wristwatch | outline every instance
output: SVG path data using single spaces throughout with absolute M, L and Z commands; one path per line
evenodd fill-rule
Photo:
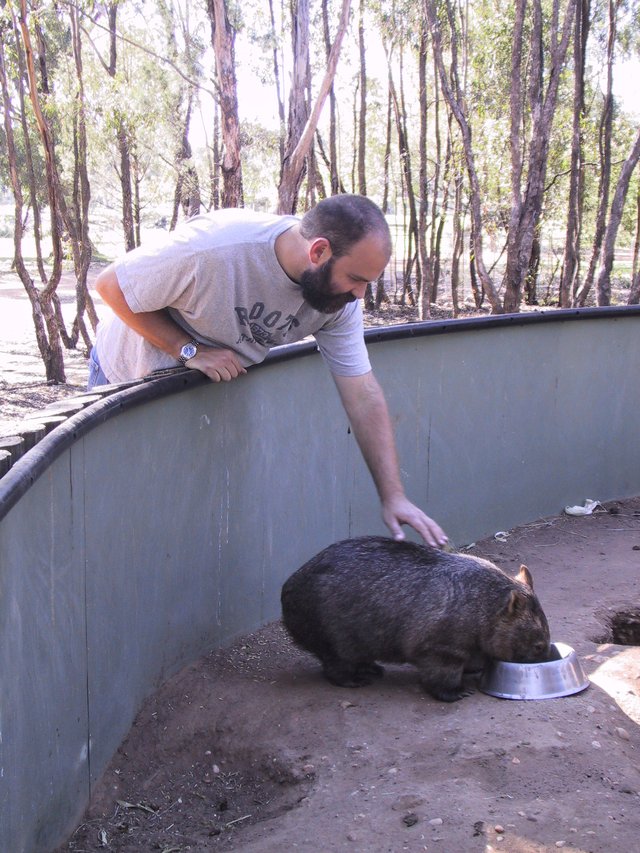
M 194 357 L 197 353 L 198 347 L 198 342 L 193 339 L 183 346 L 180 351 L 180 355 L 178 356 L 178 360 L 181 364 L 185 365 L 187 361 Z

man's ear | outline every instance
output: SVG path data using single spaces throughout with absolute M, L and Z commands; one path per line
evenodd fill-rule
M 314 264 L 319 264 L 324 263 L 329 260 L 332 254 L 330 243 L 327 238 L 322 237 L 313 238 L 309 248 L 309 259 Z

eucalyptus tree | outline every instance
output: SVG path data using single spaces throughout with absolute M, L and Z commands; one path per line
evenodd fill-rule
M 602 306 L 609 305 L 611 300 L 611 283 L 610 278 L 614 260 L 616 240 L 622 216 L 631 177 L 640 158 L 640 128 L 632 148 L 621 169 L 614 193 L 606 228 L 603 239 L 601 263 L 596 281 L 597 299 L 597 305 Z
M 87 86 L 92 107 L 92 125 L 89 130 L 91 170 L 100 183 L 100 196 L 103 206 L 119 209 L 124 248 L 128 251 L 140 244 L 142 218 L 146 206 L 164 207 L 163 200 L 171 190 L 167 190 L 167 181 L 175 182 L 175 158 L 172 151 L 166 156 L 167 138 L 174 138 L 176 122 L 173 106 L 174 79 L 181 71 L 166 53 L 166 31 L 158 14 L 151 15 L 128 0 L 110 0 L 106 3 L 95 3 L 83 13 L 83 32 L 92 49 L 86 60 L 91 59 L 93 67 L 87 70 Z
M 223 184 L 221 199 L 221 207 L 239 207 L 243 205 L 241 144 L 235 60 L 235 38 L 239 23 L 236 17 L 240 12 L 235 6 L 232 11 L 228 0 L 207 0 L 207 6 L 211 27 L 211 38 L 215 56 L 218 93 L 221 114 L 222 138 L 224 150 L 221 165 Z
M 339 19 L 326 66 L 326 70 L 314 99 L 310 101 L 308 94 L 311 90 L 309 51 L 309 0 L 295 0 L 292 4 L 292 42 L 293 58 L 292 81 L 289 102 L 289 114 L 284 156 L 278 192 L 278 212 L 295 214 L 301 182 L 304 176 L 306 160 L 310 154 L 321 113 L 335 77 L 344 36 L 349 22 L 350 0 L 342 0 Z
M 573 47 L 573 75 L 574 79 L 571 148 L 571 159 L 569 169 L 569 190 L 567 206 L 567 221 L 562 273 L 559 291 L 559 303 L 561 307 L 569 307 L 578 288 L 580 267 L 580 252 L 582 233 L 585 179 L 584 142 L 583 132 L 586 114 L 585 88 L 587 48 L 591 22 L 591 0 L 577 0 L 574 26 Z
M 25 111 L 25 80 L 24 55 L 17 24 L 11 9 L 6 7 L 0 12 L 0 86 L 2 97 L 4 138 L 8 171 L 8 182 L 14 197 L 13 265 L 25 289 L 31 305 L 37 343 L 45 368 L 47 380 L 62 383 L 65 379 L 63 352 L 55 315 L 53 299 L 62 269 L 62 260 L 58 242 L 54 240 L 54 267 L 50 277 L 45 269 L 42 255 L 39 204 L 36 197 L 35 176 L 32 166 L 28 123 Z M 38 267 L 42 287 L 38 287 L 25 261 L 23 247 L 27 205 L 38 211 L 34 218 Z M 27 181 L 23 181 L 24 170 L 21 166 L 19 153 L 20 141 L 26 156 Z M 14 131 L 14 118 L 19 111 L 19 126 Z M 26 198 L 22 186 L 28 188 L 30 197 Z M 19 99 L 19 106 L 13 103 L 12 95 Z M 15 92 L 11 88 L 11 79 L 15 80 Z M 22 141 L 17 138 L 17 134 L 22 134 Z
M 120 98 L 113 98 L 113 123 L 119 156 L 119 176 L 121 192 L 122 223 L 125 247 L 128 251 L 140 243 L 139 217 L 139 204 L 134 207 L 134 193 L 132 185 L 132 150 L 135 150 L 135 141 L 132 134 L 131 125 L 127 120 Z M 105 6 L 108 24 L 109 47 L 107 60 L 102 62 L 104 69 L 112 81 L 116 79 L 118 58 L 117 13 L 122 0 L 110 0 Z
M 572 32 L 576 0 L 567 0 L 562 17 L 559 0 L 552 0 L 551 15 L 546 33 L 542 5 L 540 1 L 516 0 L 512 61 L 511 114 L 510 144 L 512 157 L 511 171 L 512 193 L 506 268 L 504 279 L 505 287 L 504 307 L 506 311 L 518 311 L 522 292 L 532 271 L 532 260 L 535 261 L 544 196 L 550 140 L 560 84 Z M 526 159 L 522 147 L 521 131 L 525 112 L 525 90 L 528 95 L 531 119 Z M 529 11 L 530 17 L 529 50 L 524 52 L 525 17 Z M 525 81 L 522 73 L 530 61 L 530 71 Z
M 23 259 L 21 243 L 24 235 L 22 216 L 24 197 L 16 165 L 16 136 L 12 125 L 14 110 L 3 56 L 3 91 L 5 134 L 10 158 L 14 158 L 11 180 L 16 210 L 14 229 L 14 264 L 31 302 L 37 340 L 48 380 L 64 383 L 65 375 L 60 339 L 70 349 L 81 339 L 88 348 L 91 338 L 84 322 L 87 313 L 94 328 L 98 321 L 87 288 L 87 274 L 92 249 L 89 237 L 89 212 L 90 190 L 87 166 L 87 127 L 81 35 L 78 8 L 61 4 L 54 9 L 20 0 L 19 4 L 5 4 L 2 26 L 15 47 L 15 75 L 20 131 L 25 152 L 30 206 L 35 211 L 37 266 L 41 287 L 37 286 Z M 76 309 L 71 332 L 67 332 L 57 291 L 61 279 L 64 253 L 68 249 L 71 254 L 76 282 Z M 43 258 L 40 206 L 42 200 L 48 209 L 51 264 Z M 38 179 L 32 171 L 35 149 L 41 150 L 45 176 L 43 200 L 36 188 Z
M 165 95 L 170 120 L 167 125 L 172 129 L 174 138 L 174 161 L 176 177 L 170 230 L 174 229 L 181 209 L 186 217 L 197 215 L 201 207 L 201 199 L 199 177 L 194 163 L 189 134 L 191 120 L 198 83 L 200 59 L 204 46 L 200 40 L 197 25 L 192 20 L 189 2 L 183 6 L 173 0 L 156 0 L 158 13 L 164 29 L 166 45 L 165 52 L 174 67 L 182 67 L 185 76 L 176 75 L 175 84 Z
M 588 269 L 585 278 L 574 287 L 573 300 L 575 305 L 584 305 L 593 285 L 598 265 L 605 232 L 611 180 L 613 128 L 615 104 L 613 89 L 614 63 L 618 26 L 618 12 L 621 0 L 607 0 L 606 71 L 606 81 L 600 116 L 598 141 L 599 151 L 599 181 L 597 193 L 597 213 Z
M 423 8 L 429 25 L 435 60 L 444 97 L 458 125 L 461 136 L 469 185 L 473 260 L 482 288 L 489 300 L 494 313 L 503 313 L 503 307 L 500 297 L 487 270 L 484 258 L 483 240 L 482 193 L 476 165 L 476 156 L 473 143 L 472 129 L 469 117 L 464 90 L 459 71 L 459 30 L 454 8 L 449 0 L 445 0 L 441 10 L 435 0 L 423 0 Z M 443 44 L 445 31 L 448 33 L 450 62 L 448 69 L 445 63 L 445 54 Z

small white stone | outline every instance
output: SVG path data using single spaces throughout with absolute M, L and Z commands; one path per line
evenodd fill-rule
M 594 740 L 591 745 L 596 749 L 600 749 L 601 747 L 600 741 Z
M 624 740 L 628 740 L 630 739 L 630 735 L 629 734 L 624 728 L 620 727 L 616 727 L 615 732 L 618 736 L 619 737 Z
M 428 821 L 431 826 L 439 826 L 443 825 L 443 819 L 441 818 L 434 818 Z

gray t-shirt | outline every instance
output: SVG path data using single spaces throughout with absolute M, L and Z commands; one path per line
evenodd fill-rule
M 314 310 L 303 298 L 300 286 L 288 277 L 277 260 L 274 245 L 277 237 L 299 221 L 294 217 L 258 213 L 248 210 L 227 209 L 194 217 L 172 232 L 157 246 L 136 248 L 115 263 L 115 271 L 128 306 L 135 314 L 167 308 L 176 322 L 201 343 L 234 350 L 244 367 L 261 362 L 272 347 L 301 340 L 310 335 L 315 335 L 318 346 L 332 373 L 345 376 L 363 375 L 371 369 L 364 341 L 362 311 L 358 301 L 349 304 L 335 314 L 328 315 Z M 144 376 L 155 370 L 175 366 L 179 362 L 148 342 L 112 313 L 99 325 L 96 344 L 101 367 L 110 382 L 119 382 Z

